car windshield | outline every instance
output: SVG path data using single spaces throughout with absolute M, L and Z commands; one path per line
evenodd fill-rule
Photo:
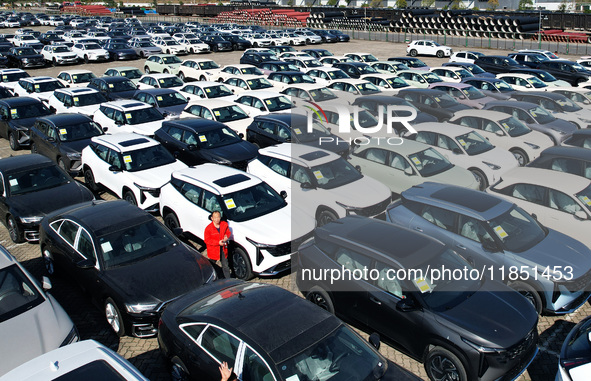
M 52 46 L 52 51 L 55 53 L 70 52 L 70 49 L 66 46 L 54 46 L 53 48 Z
M 34 55 L 36 55 L 37 54 L 35 50 L 32 48 L 21 48 L 15 50 L 17 56 Z
M 264 99 L 264 102 L 269 111 L 273 112 L 276 111 L 285 110 L 290 109 L 294 107 L 293 103 L 286 97 L 284 96 L 279 96 L 277 97 Z
M 88 106 L 103 103 L 108 101 L 101 93 L 96 92 L 96 93 L 81 94 L 72 97 L 73 106 L 78 107 Z
M 106 269 L 110 268 L 127 265 L 141 261 L 159 254 L 165 253 L 179 243 L 176 240 L 168 230 L 160 223 L 155 220 L 150 220 L 133 226 L 127 226 L 122 230 L 114 232 L 98 237 L 104 263 Z
M 357 68 L 362 75 L 365 74 L 373 74 L 378 73 L 376 69 L 368 65 L 359 65 L 361 66 L 357 66 Z
M 584 189 L 580 192 L 576 194 L 577 197 L 581 202 L 587 209 L 587 210 L 591 212 L 591 184 Z
M 93 121 L 89 121 L 71 125 L 59 126 L 58 131 L 59 140 L 63 142 L 67 142 L 88 139 L 92 137 L 102 135 L 102 130 L 100 126 Z
M 137 90 L 137 87 L 130 81 L 132 80 L 124 80 L 120 81 L 116 81 L 111 83 L 108 83 L 108 87 L 110 92 L 121 92 L 126 91 Z
M 516 90 L 509 84 L 504 81 L 500 80 L 494 82 L 495 87 L 502 93 L 511 92 Z
M 156 109 L 152 107 L 143 108 L 129 111 L 126 109 L 125 114 L 126 123 L 131 125 L 135 125 L 163 120 L 164 116 Z
M 530 133 L 532 130 L 514 117 L 506 118 L 498 122 L 503 128 L 511 137 L 515 137 L 524 135 Z
M 529 112 L 538 124 L 545 124 L 553 122 L 553 121 L 557 119 L 549 112 L 541 106 L 537 106 L 537 107 L 530 109 Z
M 577 63 L 573 63 L 572 66 L 577 72 L 587 72 L 588 70 L 588 69 Z
M 161 88 L 165 88 L 180 87 L 184 85 L 184 83 L 181 79 L 176 76 L 167 76 L 169 77 L 158 78 L 158 82 Z
M 470 70 L 471 73 L 475 75 L 485 73 L 485 72 L 480 66 L 473 64 L 475 65 L 471 65 L 467 66 L 467 69 Z
M 143 75 L 141 71 L 138 69 L 131 69 L 127 70 L 121 70 L 119 71 L 119 75 L 125 77 L 129 79 L 139 79 Z
M 254 186 L 234 192 L 222 196 L 226 215 L 230 221 L 242 222 L 266 215 L 282 208 L 287 205 L 284 199 L 266 183 L 263 182 Z
M 422 74 L 423 78 L 428 82 L 426 83 L 432 83 L 443 82 L 443 80 L 437 75 L 438 74 L 425 72 L 425 73 Z
M 198 132 L 197 145 L 202 148 L 210 149 L 237 143 L 241 141 L 241 138 L 233 130 L 229 128 L 224 126 L 224 127 L 207 130 Z
M 188 103 L 188 100 L 181 94 L 177 92 L 172 92 L 170 93 L 165 93 L 156 95 L 156 99 L 159 107 L 168 107 L 180 105 Z
M 564 111 L 569 112 L 574 112 L 582 110 L 583 109 L 571 100 L 565 97 L 561 99 L 557 99 L 556 102 L 561 106 Z
M 401 78 L 397 77 L 393 77 L 386 79 L 386 80 L 391 87 L 392 89 L 407 87 L 409 86 L 409 84 Z
M 236 105 L 221 107 L 212 110 L 215 117 L 218 122 L 224 123 L 244 119 L 248 118 L 248 116 L 240 107 Z
M 29 74 L 23 71 L 24 72 L 10 73 L 3 73 L 1 76 L 1 81 L 5 83 L 8 82 L 15 82 L 22 78 L 26 78 L 31 76 Z
M 0 301 L 0 322 L 3 322 L 30 310 L 44 301 L 44 297 L 39 292 L 31 281 L 16 264 L 0 269 Z
M 333 189 L 353 182 L 360 179 L 364 176 L 358 171 L 348 162 L 342 158 L 337 159 L 327 163 L 312 167 L 310 170 L 311 179 L 315 182 L 318 188 L 325 189 Z
M 481 281 L 477 280 L 473 280 L 469 277 L 461 277 L 461 279 L 456 280 L 451 277 L 441 277 L 437 280 L 434 280 L 429 277 L 429 273 L 434 273 L 430 270 L 435 269 L 453 272 L 456 270 L 469 273 L 473 269 L 471 265 L 461 257 L 453 251 L 449 249 L 445 249 L 440 255 L 431 259 L 417 267 L 416 277 L 412 280 L 420 296 L 431 309 L 438 312 L 442 312 L 453 308 L 463 302 L 480 289 L 481 285 Z
M 381 91 L 378 87 L 373 84 L 368 82 L 369 83 L 360 83 L 356 85 L 357 90 L 358 89 L 361 94 L 366 95 L 371 94 L 380 93 Z
M 34 36 L 30 35 L 22 35 L 21 38 L 21 40 L 35 40 L 36 38 Z
M 475 100 L 480 99 L 486 97 L 481 91 L 472 86 L 471 86 L 461 89 L 461 91 L 467 98 L 471 100 Z
M 375 374 L 384 374 L 387 368 L 387 362 L 354 333 L 342 324 L 339 328 L 303 350 L 299 349 L 296 355 L 278 364 L 277 367 L 285 380 L 313 380 L 344 381 L 348 380 L 365 381 L 376 380 Z M 309 366 L 309 364 L 320 364 L 317 366 Z
M 484 138 L 476 132 L 471 132 L 455 137 L 455 140 L 460 143 L 460 144 L 467 153 L 467 154 L 471 156 L 476 155 L 492 150 L 494 147 L 488 140 Z
M 164 44 L 162 45 L 169 46 L 175 46 L 179 45 L 176 41 L 170 40 L 166 40 L 162 42 Z
M 327 101 L 328 100 L 336 99 L 337 97 L 330 89 L 326 88 L 321 88 L 314 90 L 310 90 L 309 93 L 312 98 L 315 102 Z
M 207 98 L 215 98 L 229 96 L 233 95 L 233 94 L 226 86 L 222 85 L 216 85 L 204 88 L 203 89 L 206 94 Z
M 300 75 L 291 75 L 289 79 L 290 79 L 290 82 L 288 83 L 315 83 L 315 80 L 307 74 L 302 74 Z
M 93 73 L 89 72 L 87 73 L 83 73 L 73 74 L 71 75 L 73 84 L 74 83 L 86 83 L 90 82 L 91 79 L 98 78 Z
M 10 110 L 10 119 L 16 120 L 19 119 L 35 118 L 52 114 L 51 110 L 42 103 L 38 102 L 23 105 L 13 106 Z
M 433 99 L 440 107 L 445 108 L 452 107 L 458 104 L 458 102 L 450 96 L 446 94 L 439 94 L 436 96 L 434 96 L 430 99 Z
M 206 61 L 204 62 L 199 62 L 198 64 L 200 69 L 204 70 L 211 69 L 217 69 L 221 67 L 216 63 L 213 61 Z
M 534 219 L 519 207 L 515 206 L 501 215 L 488 221 L 488 225 L 502 244 L 504 249 L 513 252 L 519 253 L 527 250 L 533 247 L 543 240 L 547 233 Z M 480 240 L 491 240 L 491 234 L 487 233 Z
M 259 68 L 255 67 L 243 67 L 245 68 L 241 68 L 240 71 L 243 75 L 262 75 L 264 74 Z
M 65 86 L 61 81 L 56 80 L 52 81 L 51 81 L 35 83 L 33 87 L 34 87 L 34 92 L 36 93 L 51 92 L 57 89 L 64 88 L 65 88 Z
M 84 46 L 85 50 L 96 50 L 103 49 L 97 44 L 85 44 Z
M 536 77 L 533 76 L 528 78 L 528 81 L 532 84 L 534 88 L 544 88 L 549 86 Z
M 155 47 L 155 45 L 150 42 L 138 42 L 137 45 L 139 47 Z
M 427 149 L 407 156 L 419 172 L 422 177 L 428 177 L 439 174 L 452 168 L 454 165 L 451 163 L 444 157 L 435 150 L 431 148 Z
M 170 164 L 175 162 L 175 159 L 172 154 L 167 151 L 161 144 L 156 145 L 128 152 L 122 153 L 123 161 L 125 170 L 130 172 L 141 171 L 161 166 Z
M 473 77 L 475 76 L 469 71 L 465 69 L 460 69 L 453 71 L 462 78 L 466 78 Z
M 247 80 L 247 82 L 250 87 L 250 89 L 255 90 L 264 89 L 273 87 L 273 86 L 267 79 L 263 78 L 253 78 L 255 79 Z
M 54 164 L 50 164 L 43 167 L 39 167 L 22 171 L 5 173 L 5 180 L 8 184 L 8 193 L 12 196 L 34 192 L 56 187 L 71 182 L 70 178 Z
M 542 71 L 535 74 L 543 81 L 546 82 L 554 82 L 558 80 L 552 75 L 546 72 Z
M 425 63 L 418 59 L 410 59 L 406 60 L 406 65 L 411 68 L 415 68 L 428 67 Z
M 166 64 L 179 64 L 183 62 L 176 56 L 164 56 L 166 57 L 162 57 L 162 61 Z
M 370 54 L 364 54 L 366 55 L 361 55 L 361 58 L 366 62 L 377 62 L 378 60 L 374 55 Z

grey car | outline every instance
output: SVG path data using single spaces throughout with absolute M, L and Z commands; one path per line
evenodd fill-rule
M 402 193 L 400 200 L 390 205 L 387 210 L 387 220 L 397 225 L 418 231 L 444 242 L 465 258 L 476 268 L 482 269 L 489 278 L 502 281 L 528 298 L 539 313 L 566 314 L 574 311 L 588 299 L 591 294 L 588 290 L 591 283 L 591 250 L 582 243 L 561 233 L 543 226 L 523 210 L 512 203 L 495 196 L 465 188 L 431 182 L 426 182 Z
M 573 123 L 563 120 L 557 118 L 550 112 L 535 103 L 516 101 L 496 101 L 490 102 L 485 105 L 484 109 L 503 112 L 511 115 L 525 124 L 533 130 L 542 132 L 550 137 L 557 146 L 570 136 L 578 128 Z
M 130 46 L 140 57 L 145 58 L 151 55 L 156 54 L 162 54 L 162 49 L 156 46 L 150 41 L 136 41 L 129 44 Z
M 52 287 L 49 279 L 44 277 L 42 286 L 33 278 L 4 247 L 0 246 L 0 335 L 1 339 L 0 344 L 0 376 L 20 365 L 49 351 L 79 340 L 78 333 L 72 321 L 64 310 L 51 294 L 44 292 Z

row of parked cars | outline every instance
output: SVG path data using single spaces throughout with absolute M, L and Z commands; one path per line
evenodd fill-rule
M 243 379 L 327 379 L 338 377 L 400 379 L 397 368 L 375 352 L 380 340 L 374 335 L 370 347 L 333 316 L 283 291 L 254 283 L 217 282 L 212 266 L 178 237 L 201 238 L 210 213 L 220 209 L 233 230 L 230 260 L 235 277 L 247 280 L 256 275 L 277 275 L 293 267 L 298 272 L 297 285 L 308 300 L 358 326 L 369 328 L 424 364 L 430 379 L 512 379 L 524 371 L 537 353 L 537 318 L 539 313 L 566 314 L 588 301 L 591 269 L 590 242 L 572 226 L 584 226 L 590 220 L 587 133 L 574 123 L 584 118 L 584 110 L 567 121 L 542 103 L 547 92 L 516 92 L 503 79 L 469 75 L 470 80 L 503 83 L 511 89 L 501 95 L 472 85 L 454 96 L 453 86 L 432 70 L 433 83 L 451 89 L 415 88 L 403 78 L 405 56 L 382 62 L 369 53 L 349 53 L 334 63 L 312 63 L 313 55 L 333 57 L 321 48 L 298 53 L 286 46 L 283 52 L 259 49 L 245 52 L 243 59 L 262 60 L 221 67 L 211 60 L 190 59 L 161 66 L 154 59 L 173 59 L 174 55 L 155 55 L 147 60 L 145 73 L 133 82 L 134 68 L 109 68 L 101 78 L 87 72 L 85 80 L 76 82 L 81 73 L 61 72 L 59 78 L 31 77 L 19 68 L 0 71 L 8 95 L 0 101 L 0 136 L 8 139 L 12 148 L 29 147 L 34 154 L 0 159 L 6 224 L 13 241 L 38 241 L 47 274 L 63 273 L 87 290 L 117 335 L 158 336 L 161 350 L 172 362 L 173 375 L 198 379 L 219 378 L 218 363 L 228 361 Z M 392 270 L 425 269 L 433 264 L 451 269 L 526 268 L 520 279 L 501 279 L 496 272 L 477 280 L 444 281 L 426 277 L 331 282 L 303 277 L 307 270 L 373 270 L 382 275 Z M 416 134 L 397 124 L 394 134 L 370 136 L 363 128 L 383 124 L 386 106 L 404 106 L 420 116 L 411 122 Z M 315 118 L 299 112 L 309 100 L 323 110 Z M 472 94 L 493 99 L 470 106 L 458 102 Z M 93 201 L 106 189 L 125 201 Z M 394 73 L 371 73 L 377 63 L 396 68 Z M 402 145 L 383 144 L 378 137 L 401 137 Z M 277 334 L 269 334 L 279 318 L 290 319 Z M 52 91 L 38 91 L 45 82 L 57 83 Z M 536 124 L 517 111 L 521 108 L 541 122 Z M 165 288 L 155 280 L 176 279 Z M 286 344 L 277 348 L 276 336 L 284 337 Z M 353 70 L 371 70 L 352 79 Z M 176 105 L 161 103 L 165 99 L 182 100 Z M 574 369 L 563 364 L 560 371 L 565 375 Z M 164 225 L 146 211 L 161 214 Z M 563 94 L 558 104 L 575 101 Z M 27 91 L 17 98 L 8 97 L 21 89 Z M 83 177 L 84 186 L 67 174 Z M 372 83 L 382 79 L 389 88 Z M 589 111 L 589 102 L 577 107 Z

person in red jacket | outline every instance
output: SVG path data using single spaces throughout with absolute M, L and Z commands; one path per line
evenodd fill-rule
M 221 212 L 217 211 L 213 211 L 210 217 L 212 222 L 205 228 L 204 235 L 204 239 L 207 249 L 207 255 L 210 260 L 215 261 L 220 260 L 222 267 L 224 278 L 230 278 L 230 271 L 227 258 L 228 252 L 227 246 L 231 233 L 227 222 L 221 220 Z

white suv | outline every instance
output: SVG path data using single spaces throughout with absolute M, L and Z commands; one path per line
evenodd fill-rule
M 120 100 L 101 104 L 99 108 L 94 114 L 93 119 L 97 123 L 103 128 L 108 128 L 109 133 L 113 134 L 124 133 L 133 133 L 150 136 L 153 136 L 156 130 L 160 128 L 164 117 L 157 109 L 150 105 L 134 100 Z
M 407 45 L 406 53 L 414 58 L 418 55 L 424 55 L 437 56 L 438 58 L 449 57 L 454 53 L 451 47 L 443 46 L 434 41 L 430 40 L 419 40 L 413 41 Z
M 237 278 L 249 280 L 256 273 L 262 275 L 275 275 L 290 268 L 290 256 L 304 240 L 310 237 L 314 228 L 314 220 L 304 215 L 296 208 L 290 207 L 281 196 L 267 184 L 254 176 L 231 167 L 214 164 L 204 164 L 173 173 L 168 182 L 161 190 L 160 199 L 160 210 L 166 225 L 171 229 L 181 227 L 192 235 L 202 238 L 205 228 L 209 223 L 208 216 L 217 209 L 227 219 L 232 233 L 230 250 L 232 267 Z
M 186 168 L 187 166 L 173 157 L 160 143 L 150 138 L 134 134 L 118 134 L 116 135 L 104 135 L 92 138 L 90 144 L 82 150 L 82 162 L 85 182 L 92 191 L 99 191 L 99 185 L 104 186 L 121 198 L 147 211 L 154 212 L 158 211 L 159 205 L 160 188 L 169 181 L 172 172 Z
M 56 89 L 65 88 L 65 85 L 60 80 L 50 77 L 30 77 L 19 80 L 14 89 L 14 93 L 18 96 L 28 96 L 47 103 L 49 98 Z
M 72 51 L 77 54 L 79 58 L 84 60 L 85 64 L 91 61 L 109 61 L 110 55 L 108 51 L 102 48 L 96 43 L 78 43 L 73 46 Z
M 108 102 L 107 100 L 98 90 L 90 88 L 65 88 L 55 90 L 53 94 L 49 97 L 48 104 L 49 108 L 56 113 L 76 113 L 85 115 L 92 117 L 99 108 L 100 104 Z
M 350 164 L 337 154 L 314 147 L 287 143 L 260 149 L 258 158 L 249 163 L 247 171 L 255 175 L 271 185 L 276 190 L 286 190 L 288 194 L 288 202 L 295 206 L 302 206 L 307 214 L 316 220 L 319 226 L 351 214 L 373 217 L 384 213 L 391 200 L 391 191 L 387 186 L 372 178 L 363 175 Z
M 77 63 L 79 59 L 76 53 L 74 53 L 71 49 L 64 45 L 47 45 L 42 49 L 41 53 L 44 59 L 49 62 L 53 65 L 72 64 Z

